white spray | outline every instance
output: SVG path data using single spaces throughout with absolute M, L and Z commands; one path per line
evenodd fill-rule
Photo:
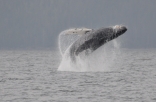
M 80 53 L 76 58 L 76 62 L 71 61 L 71 59 L 69 53 L 70 47 L 73 42 L 77 40 L 80 36 L 81 35 L 73 34 L 75 35 L 71 34 L 67 35 L 66 32 L 61 32 L 59 36 L 59 46 L 60 52 L 62 55 L 62 60 L 59 66 L 58 71 L 69 71 L 80 72 L 97 71 L 110 71 L 115 67 L 115 63 L 117 60 L 117 58 L 120 54 L 120 43 L 115 39 L 111 41 L 109 43 L 103 44 L 105 45 L 101 47 L 96 50 L 89 55 L 87 56 L 84 54 L 85 52 Z

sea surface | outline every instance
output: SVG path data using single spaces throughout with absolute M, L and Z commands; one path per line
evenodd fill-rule
M 43 51 L 44 50 L 22 51 L 0 51 L 0 102 L 156 102 L 156 49 L 121 49 L 121 58 L 116 61 L 115 70 L 107 71 L 87 71 L 83 72 L 61 71 L 57 70 L 61 61 L 61 56 L 58 51 L 47 50 Z

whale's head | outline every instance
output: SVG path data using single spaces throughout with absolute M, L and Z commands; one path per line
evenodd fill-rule
M 125 26 L 121 25 L 117 25 L 113 26 L 113 28 L 114 32 L 115 30 L 115 35 L 118 36 L 119 36 L 126 32 L 127 30 L 127 28 Z

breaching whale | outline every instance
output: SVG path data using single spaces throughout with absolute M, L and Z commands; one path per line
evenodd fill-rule
M 109 27 L 103 28 L 105 27 L 95 30 L 91 29 L 87 29 L 82 35 L 81 33 L 81 37 L 74 42 L 70 47 L 69 51 L 70 57 L 73 62 L 75 62 L 75 57 L 79 55 L 81 52 L 86 51 L 87 53 L 87 50 L 91 50 L 89 51 L 92 52 L 94 51 L 109 41 L 110 41 L 125 33 L 127 30 L 127 28 L 125 26 L 121 25 L 114 25 L 116 26 Z

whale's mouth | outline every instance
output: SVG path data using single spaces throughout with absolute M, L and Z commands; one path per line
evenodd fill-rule
M 112 27 L 114 28 L 113 29 L 117 31 L 120 30 L 127 30 L 127 28 L 125 26 L 121 25 L 116 25 Z
M 117 25 L 113 26 L 113 29 L 120 29 L 121 27 L 121 25 Z
M 126 32 L 127 30 L 127 28 L 125 26 L 121 25 L 117 25 L 113 26 L 113 29 L 115 33 L 115 35 L 119 36 L 120 35 Z

